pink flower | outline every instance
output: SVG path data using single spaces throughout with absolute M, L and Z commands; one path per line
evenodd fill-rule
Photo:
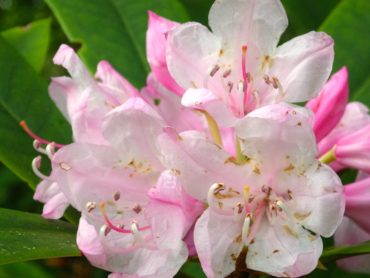
M 324 138 L 319 142 L 318 146 L 320 155 L 322 155 L 329 151 L 340 139 L 352 133 L 357 131 L 366 126 L 370 123 L 370 118 L 368 114 L 368 108 L 361 103 L 357 102 L 352 102 L 346 105 L 345 111 L 340 121 L 334 129 Z
M 358 169 L 370 173 L 370 124 L 361 129 L 345 136 L 338 140 L 338 141 L 334 148 L 334 154 L 336 161 L 342 165 L 349 168 L 353 168 Z
M 160 137 L 164 165 L 179 171 L 179 178 L 185 189 L 191 196 L 208 204 L 208 208 L 196 223 L 194 237 L 196 249 L 203 268 L 208 277 L 224 277 L 235 270 L 235 263 L 245 246 L 249 248 L 246 257 L 246 266 L 250 269 L 268 273 L 275 276 L 300 276 L 311 272 L 316 266 L 322 251 L 322 242 L 320 235 L 327 237 L 331 236 L 341 222 L 344 211 L 344 199 L 340 179 L 329 167 L 318 162 L 315 158 L 317 154 L 315 140 L 311 127 L 311 115 L 303 108 L 294 107 L 284 104 L 263 107 L 248 114 L 237 126 L 236 132 L 240 142 L 243 159 L 238 161 L 199 132 L 191 131 L 181 133 L 178 141 L 167 136 Z
M 130 98 L 122 105 L 114 109 L 104 117 L 102 132 L 109 145 L 99 145 L 84 143 L 75 143 L 61 148 L 53 157 L 53 177 L 68 200 L 75 208 L 82 212 L 77 237 L 77 243 L 80 249 L 93 265 L 113 272 L 140 277 L 173 277 L 188 257 L 188 250 L 183 240 L 196 219 L 203 210 L 203 205 L 186 194 L 181 187 L 177 171 L 164 168 L 158 158 L 159 153 L 155 139 L 163 132 L 164 122 L 158 114 L 140 98 Z
M 332 68 L 333 56 L 333 40 L 324 33 L 311 32 L 293 39 L 277 48 L 278 42 L 288 23 L 286 14 L 279 0 L 240 0 L 236 1 L 223 0 L 215 2 L 211 8 L 209 16 L 209 24 L 213 32 L 209 31 L 205 26 L 192 22 L 183 24 L 170 31 L 168 35 L 167 56 L 167 62 L 169 70 L 172 76 L 179 85 L 187 90 L 183 98 L 183 105 L 208 110 L 208 105 L 217 105 L 220 110 L 223 105 L 222 112 L 216 111 L 212 116 L 219 122 L 224 118 L 236 117 L 240 118 L 252 110 L 261 106 L 282 101 L 291 102 L 300 102 L 308 100 L 316 96 L 329 76 Z
M 313 129 L 316 137 L 317 143 L 332 131 L 331 130 L 338 124 L 344 113 L 346 106 L 348 102 L 349 88 L 348 83 L 348 72 L 346 67 L 344 67 L 331 77 L 331 78 L 326 84 L 318 96 L 307 103 L 306 107 L 309 107 L 313 111 L 315 115 L 315 119 Z
M 370 177 L 366 174 L 365 177 L 358 177 L 357 181 L 344 187 L 344 190 L 346 198 L 346 203 L 345 216 L 341 224 L 335 234 L 335 244 L 339 246 L 344 245 L 353 245 L 370 240 L 370 222 L 368 217 L 368 213 L 370 208 Z M 351 258 L 343 259 L 337 262 L 339 266 L 349 271 L 362 272 L 370 273 L 369 261 L 370 255 L 362 255 Z
M 184 91 L 176 82 L 171 76 L 168 69 L 166 59 L 166 50 L 167 38 L 168 32 L 180 24 L 166 19 L 150 11 L 149 12 L 149 21 L 147 33 L 146 38 L 146 45 L 148 62 L 155 77 L 159 82 L 169 90 L 176 94 L 180 96 L 182 95 Z

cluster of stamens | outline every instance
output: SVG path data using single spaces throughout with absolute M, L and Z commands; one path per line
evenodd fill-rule
M 244 220 L 242 230 L 242 239 L 244 244 L 247 245 L 251 242 L 258 228 L 261 218 L 265 215 L 271 223 L 277 218 L 284 219 L 291 216 L 288 208 L 284 199 L 291 200 L 292 196 L 292 192 L 288 189 L 287 197 L 282 197 L 273 192 L 272 187 L 263 186 L 260 188 L 261 192 L 256 194 L 251 194 L 249 186 L 244 186 L 242 193 L 227 187 L 221 183 L 215 183 L 209 188 L 207 199 L 209 206 L 222 214 L 233 215 L 235 220 L 240 221 L 244 216 Z
M 108 202 L 101 201 L 97 204 L 96 202 L 92 201 L 87 202 L 85 208 L 89 215 L 91 216 L 97 207 L 99 209 L 97 213 L 104 217 L 103 218 L 105 223 L 100 227 L 100 235 L 105 237 L 109 235 L 112 231 L 123 234 L 131 234 L 134 239 L 134 244 L 143 242 L 144 240 L 142 233 L 144 231 L 150 230 L 151 226 L 147 225 L 139 226 L 138 219 L 134 218 L 127 224 L 119 223 L 121 224 L 114 224 L 110 218 L 107 211 L 106 207 L 108 206 L 115 210 L 115 215 L 121 217 L 125 214 L 133 213 L 138 216 L 143 212 L 144 212 L 144 208 L 139 204 L 135 204 L 130 207 L 119 208 L 117 203 L 121 198 L 120 192 L 116 192 L 113 196 L 113 200 L 107 201 Z

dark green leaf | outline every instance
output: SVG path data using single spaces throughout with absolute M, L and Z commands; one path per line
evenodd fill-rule
M 9 278 L 14 277 L 24 277 L 24 275 L 27 275 L 27 278 L 50 278 L 54 277 L 43 268 L 39 265 L 34 262 L 23 262 L 21 263 L 17 263 L 4 265 L 0 266 L 0 277 L 6 278 L 9 277 Z
M 357 245 L 333 247 L 326 249 L 321 256 L 320 261 L 325 262 L 353 256 L 358 255 L 365 254 L 369 254 L 370 252 L 370 241 L 368 241 Z
M 359 93 L 355 92 L 369 82 L 370 57 L 369 53 L 370 47 L 369 31 L 370 21 L 370 1 L 366 0 L 343 0 L 333 11 L 323 24 L 320 29 L 326 32 L 334 38 L 335 42 L 335 53 L 334 72 L 343 66 L 347 66 L 349 70 L 350 87 L 352 95 L 352 99 L 360 98 L 369 104 L 370 98 L 368 92 L 366 98 L 364 92 Z
M 165 17 L 179 21 L 183 21 L 188 19 L 187 12 L 178 0 L 158 0 L 154 1 L 142 0 L 81 0 L 77 1 L 73 0 L 46 0 L 46 2 L 52 10 L 69 38 L 73 42 L 82 44 L 80 54 L 91 70 L 94 71 L 98 61 L 103 60 L 107 60 L 118 70 L 123 74 L 135 85 L 139 87 L 144 85 L 148 71 L 148 67 L 145 52 L 145 35 L 147 27 L 147 11 L 152 10 Z
M 317 30 L 324 20 L 329 14 L 334 7 L 341 1 L 339 0 L 299 0 L 301 1 L 293 0 L 282 0 L 282 3 L 286 10 L 289 20 L 289 26 L 282 39 L 283 42 L 294 37 L 308 32 L 313 30 Z
M 0 265 L 16 262 L 46 258 L 60 257 L 81 256 L 75 242 L 76 232 L 75 226 L 59 220 L 44 220 L 41 216 L 34 214 L 4 209 L 0 209 Z
M 4 39 L 16 49 L 19 51 L 19 52 L 36 71 L 40 72 L 44 64 L 49 44 L 50 38 L 50 19 L 45 19 L 36 21 L 22 27 L 17 27 L 6 30 L 1 33 Z
M 196 0 L 179 0 L 181 1 L 191 17 L 191 20 L 194 21 L 199 22 L 205 25 L 209 24 L 208 23 L 208 15 L 210 8 L 214 1 L 215 0 L 200 0 L 202 1 Z
M 21 56 L 18 52 L 0 37 L 0 68 L 5 69 L 0 76 L 0 128 L 2 136 L 0 138 L 0 160 L 14 172 L 31 185 L 35 185 L 36 180 L 30 168 L 30 164 L 33 158 L 36 154 L 32 149 L 32 139 L 27 136 L 19 126 L 20 120 L 25 120 L 34 132 L 53 141 L 68 142 L 70 137 L 70 129 L 66 122 L 62 117 L 50 99 L 47 92 L 47 84 L 25 60 Z

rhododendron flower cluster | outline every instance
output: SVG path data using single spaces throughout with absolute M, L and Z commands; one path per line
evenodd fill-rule
M 34 148 L 50 159 L 52 171 L 48 176 L 40 172 L 41 156 L 36 157 L 32 165 L 35 173 L 42 179 L 33 198 L 44 203 L 43 217 L 59 219 L 70 204 L 81 213 L 77 236 L 77 246 L 93 265 L 111 272 L 111 277 L 173 277 L 190 256 L 198 258 L 207 277 L 225 277 L 235 271 L 241 262 L 248 269 L 280 277 L 298 277 L 309 273 L 315 269 L 323 249 L 322 237 L 335 236 L 337 244 L 354 243 L 351 234 L 356 228 L 357 240 L 370 240 L 370 223 L 366 217 L 370 167 L 370 120 L 367 109 L 359 102 L 348 103 L 348 84 L 346 67 L 342 69 L 325 84 L 331 72 L 334 57 L 333 40 L 326 33 L 310 32 L 278 46 L 278 40 L 289 22 L 280 0 L 216 0 L 210 10 L 209 23 L 211 29 L 194 22 L 182 24 L 168 20 L 150 12 L 147 36 L 147 55 L 151 70 L 144 88 L 136 89 L 106 61 L 99 62 L 94 78 L 72 48 L 62 44 L 54 58 L 54 63 L 65 68 L 71 77 L 54 77 L 49 87 L 50 96 L 71 125 L 74 142 L 63 145 L 48 141 L 33 134 L 23 122 L 24 127 L 35 139 Z M 352 167 L 363 171 L 357 182 L 343 188 L 336 171 Z M 305 108 L 293 103 L 308 101 Z

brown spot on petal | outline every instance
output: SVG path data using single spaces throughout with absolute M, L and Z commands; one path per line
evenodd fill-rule
M 294 165 L 290 163 L 285 169 L 284 167 L 284 171 L 286 172 L 289 172 L 295 169 Z
M 238 258 L 235 254 L 232 254 L 230 255 L 232 260 L 236 262 Z
M 241 234 L 237 236 L 234 241 L 237 243 L 241 243 L 242 241 L 242 235 Z
M 220 57 L 224 55 L 224 49 L 221 48 L 219 52 L 219 55 Z
M 274 254 L 280 252 L 280 250 L 277 249 L 273 250 L 272 254 L 273 253 Z
M 300 213 L 296 212 L 293 214 L 296 219 L 302 221 L 311 215 L 311 212 L 305 213 Z
M 60 162 L 59 165 L 60 168 L 65 171 L 68 171 L 72 169 L 73 168 L 64 162 Z
M 177 169 L 171 169 L 171 171 L 170 169 L 171 173 L 177 176 L 180 176 L 181 175 L 181 171 Z
M 298 235 L 296 231 L 293 230 L 290 226 L 286 225 L 283 226 L 283 227 L 286 233 L 291 236 L 298 239 Z
M 261 173 L 260 168 L 256 165 L 254 165 L 253 172 L 258 175 L 262 174 Z

